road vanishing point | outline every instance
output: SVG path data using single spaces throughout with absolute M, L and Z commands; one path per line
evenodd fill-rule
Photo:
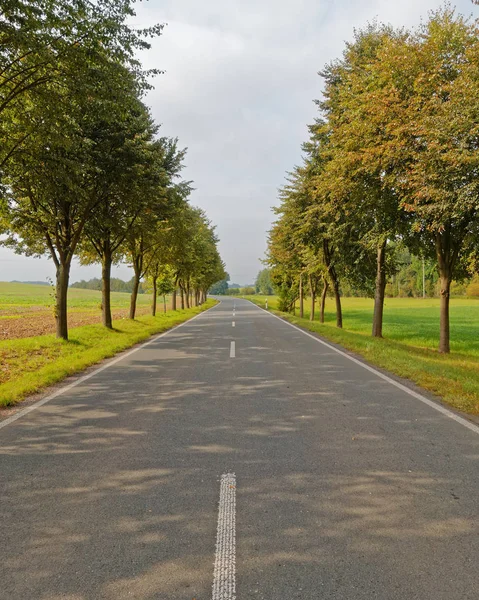
M 0 600 L 324 600 L 478 600 L 479 591 L 479 428 L 424 396 L 414 387 L 389 377 L 244 300 L 224 299 L 220 304 L 175 329 L 111 361 L 53 395 L 0 423 Z

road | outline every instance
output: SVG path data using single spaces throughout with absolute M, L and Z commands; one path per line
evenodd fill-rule
M 220 600 L 293 600 L 412 600 L 477 600 L 479 596 L 479 429 L 448 417 L 334 350 L 248 302 L 226 298 L 218 306 L 134 352 L 0 429 L 0 599 L 5 600 Z

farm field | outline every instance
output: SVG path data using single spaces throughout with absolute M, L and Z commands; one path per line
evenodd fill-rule
M 0 340 L 24 338 L 51 334 L 55 332 L 55 322 L 53 312 L 54 301 L 53 288 L 49 286 L 15 283 L 0 282 Z M 68 295 L 69 309 L 69 327 L 75 327 L 97 324 L 101 322 L 101 291 L 71 288 Z M 129 293 L 112 292 L 112 315 L 114 320 L 119 320 L 128 316 L 130 297 Z M 138 294 L 137 311 L 138 316 L 149 314 L 150 310 L 151 298 L 150 294 Z M 163 310 L 162 302 L 158 301 L 158 312 Z M 170 299 L 166 309 L 170 308 Z
M 143 294 L 138 295 L 137 317 L 133 322 L 127 318 L 130 298 L 129 293 L 112 293 L 113 331 L 108 330 L 101 325 L 101 293 L 93 290 L 69 289 L 69 342 L 55 338 L 55 324 L 52 307 L 53 303 L 52 291 L 49 286 L 11 283 L 0 283 L 0 407 L 14 404 L 28 395 L 132 346 L 154 334 L 164 331 L 182 322 L 215 304 L 211 299 L 204 306 L 190 309 L 163 312 L 163 302 L 159 299 L 156 318 L 150 315 L 151 295 Z M 166 309 L 170 309 L 170 298 Z
M 374 339 L 370 336 L 373 310 L 373 300 L 361 298 L 343 298 L 343 331 L 335 327 L 334 301 L 329 297 L 326 304 L 325 324 L 309 321 L 309 298 L 305 303 L 305 318 L 300 319 L 296 309 L 296 316 L 277 312 L 277 298 L 273 296 L 249 296 L 250 300 L 263 307 L 268 299 L 268 308 L 295 324 L 310 330 L 359 354 L 371 363 L 388 370 L 395 374 L 409 379 L 440 397 L 448 404 L 459 410 L 479 416 L 479 299 L 451 298 L 451 355 L 441 355 L 436 350 L 439 337 L 439 299 L 394 298 L 386 299 L 384 314 L 384 339 Z

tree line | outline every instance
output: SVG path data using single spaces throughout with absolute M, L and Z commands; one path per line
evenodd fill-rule
M 176 308 L 176 289 L 180 290 L 183 307 L 204 302 L 209 285 L 224 276 L 224 267 L 218 252 L 215 230 L 203 212 L 188 203 L 192 183 L 181 178 L 186 150 L 181 148 L 176 138 L 162 137 L 143 99 L 157 70 L 144 71 L 136 57 L 137 53 L 150 47 L 149 40 L 161 34 L 164 26 L 160 24 L 138 31 L 127 24 L 134 13 L 134 0 L 45 0 L 39 1 L 3 0 L 0 18 L 0 231 L 2 244 L 28 256 L 50 256 L 56 268 L 56 307 L 57 336 L 68 340 L 67 295 L 72 260 L 77 256 L 83 264 L 100 263 L 102 271 L 102 322 L 108 329 L 112 327 L 110 299 L 112 265 L 123 261 L 132 266 L 134 273 L 129 318 L 135 317 L 137 295 L 142 278 L 150 278 L 155 294 L 153 313 L 156 309 L 156 288 L 170 286 Z
M 449 302 L 452 283 L 478 272 L 479 262 L 479 32 L 477 23 L 460 15 L 448 3 L 417 28 L 410 30 L 374 23 L 355 33 L 353 41 L 347 43 L 341 58 L 325 66 L 321 73 L 324 83 L 323 98 L 317 102 L 319 116 L 309 128 L 310 138 L 303 145 L 303 163 L 292 170 L 280 192 L 280 205 L 276 210 L 277 218 L 269 234 L 267 259 L 274 284 L 279 291 L 282 310 L 288 310 L 299 297 L 301 314 L 305 292 L 311 295 L 313 319 L 316 295 L 321 294 L 321 312 L 324 316 L 325 296 L 331 291 L 335 298 L 337 327 L 342 327 L 341 285 L 374 297 L 372 336 L 382 337 L 383 308 L 387 282 L 398 270 L 398 259 L 405 250 L 426 266 L 436 269 L 440 296 L 440 329 L 439 352 L 450 352 Z

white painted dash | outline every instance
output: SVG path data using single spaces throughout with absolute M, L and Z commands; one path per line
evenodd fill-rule
M 214 572 L 214 577 L 212 595 L 212 600 L 235 600 L 236 596 L 236 567 L 235 563 L 236 553 L 236 526 L 235 522 L 236 516 L 236 477 L 234 473 L 229 473 L 221 475 L 219 505 Z
M 236 342 L 232 341 L 230 347 L 230 358 L 235 358 L 235 343 Z
M 232 327 L 235 327 L 235 321 L 232 322 Z

